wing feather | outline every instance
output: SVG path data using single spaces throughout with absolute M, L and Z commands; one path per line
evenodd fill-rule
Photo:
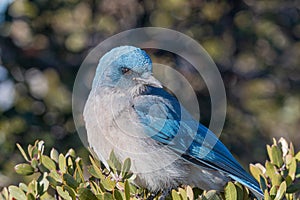
M 168 147 L 190 162 L 200 166 L 221 171 L 227 174 L 233 179 L 240 182 L 251 189 L 257 195 L 263 195 L 256 180 L 245 171 L 228 150 L 209 129 L 194 120 L 189 114 L 180 104 L 176 98 L 161 88 L 148 87 L 146 91 L 141 95 L 136 97 L 134 101 L 134 108 L 139 117 L 141 123 L 145 126 L 146 132 L 153 139 Z

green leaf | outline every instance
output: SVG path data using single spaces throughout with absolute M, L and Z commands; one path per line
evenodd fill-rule
M 71 156 L 67 157 L 67 171 L 71 174 L 75 173 L 74 172 L 74 167 L 72 158 L 70 157 Z
M 138 188 L 135 186 L 131 184 L 130 185 L 130 192 L 131 194 L 135 194 L 138 193 Z
M 76 168 L 75 173 L 77 178 L 75 179 L 79 182 L 84 182 L 84 180 L 85 182 L 83 173 L 82 168 L 82 160 L 80 158 L 76 158 L 75 162 L 76 164 Z
M 173 189 L 171 193 L 172 197 L 173 200 L 182 200 L 180 196 L 176 191 L 176 190 Z
M 33 146 L 35 147 L 32 147 L 31 158 L 34 158 L 39 159 L 40 157 L 39 151 L 38 151 L 37 147 Z
M 8 199 L 9 199 L 9 195 L 7 187 L 4 187 L 0 194 L 2 195 L 2 198 L 3 196 L 5 200 Z
M 28 175 L 32 175 L 34 173 L 34 169 L 31 165 L 24 163 L 20 164 L 19 164 L 14 167 L 16 172 L 17 173 L 21 175 L 27 176 Z
M 71 156 L 72 158 L 76 158 L 76 154 L 74 149 L 70 148 L 72 149 L 69 149 L 68 154 L 67 152 L 66 157 Z
M 295 178 L 297 166 L 297 163 L 295 158 L 293 158 L 289 166 L 288 165 L 289 172 L 288 170 L 288 174 L 291 178 L 293 181 Z
M 239 200 L 243 200 L 244 198 L 243 199 L 244 195 L 244 191 L 243 187 L 240 183 L 236 183 L 234 184 L 237 192 L 237 199 Z
M 100 169 L 92 165 L 93 166 L 88 166 L 88 172 L 94 177 L 100 179 L 104 179 L 104 175 L 101 173 Z
M 44 167 L 48 169 L 49 171 L 54 170 L 56 170 L 56 166 L 54 161 L 49 157 L 45 155 L 41 155 L 41 161 Z
M 19 183 L 19 188 L 25 192 L 25 193 L 28 192 L 28 186 L 24 183 Z
M 108 163 L 114 172 L 115 173 L 119 174 L 121 171 L 122 166 L 120 162 L 116 156 L 114 152 L 115 151 L 111 151 L 109 158 Z
M 64 184 L 63 189 L 68 192 L 72 199 L 75 200 L 76 199 L 76 195 L 75 190 L 67 185 L 65 185 Z
M 273 185 L 270 190 L 270 196 L 273 198 L 275 198 L 277 191 L 277 187 L 279 186 Z
M 263 175 L 261 170 L 256 166 L 252 164 L 250 164 L 250 171 L 253 177 L 259 182 L 260 180 L 260 175 Z
M 50 176 L 56 181 L 60 183 L 62 183 L 62 179 L 61 175 L 59 175 L 57 171 L 51 171 L 48 175 Z
M 63 179 L 66 184 L 67 185 L 76 190 L 79 185 L 79 184 L 74 178 L 74 177 L 68 174 L 63 174 Z
M 106 200 L 113 200 L 113 197 L 111 193 L 106 192 L 105 194 L 104 192 L 103 199 Z
M 28 153 L 30 158 L 32 159 L 33 157 L 32 158 L 32 153 L 34 146 L 33 147 L 30 143 L 27 148 Z
M 266 188 L 267 190 L 267 181 L 265 177 L 261 176 L 260 177 L 260 182 L 259 180 L 260 187 L 262 190 L 263 192 Z
M 122 169 L 122 177 L 124 177 L 129 171 L 131 167 L 131 160 L 128 158 L 126 158 L 123 164 Z
M 282 159 L 283 155 L 281 149 L 277 146 L 272 146 L 271 153 L 272 153 L 272 157 L 271 162 L 276 165 L 276 166 L 280 168 L 283 164 L 283 157 Z
M 300 161 L 300 150 L 295 156 L 296 160 Z
M 48 175 L 47 177 L 46 177 L 49 182 L 50 185 L 54 188 L 59 185 L 58 181 L 56 181 L 53 177 Z
M 104 179 L 104 176 L 101 171 L 99 165 L 98 166 L 94 159 L 90 156 L 89 155 L 90 160 L 92 164 L 92 165 L 89 169 L 90 174 L 95 177 L 100 179 Z
M 56 162 L 57 164 L 59 160 L 59 154 L 57 150 L 56 149 L 52 148 L 50 152 L 50 158 Z
M 64 189 L 60 186 L 58 186 L 57 185 L 56 190 L 60 197 L 61 197 L 66 200 L 72 200 L 72 199 L 68 192 L 63 190 Z
M 292 163 L 293 156 L 289 154 L 284 157 L 285 161 L 286 166 L 287 165 L 290 165 L 291 161 Z
M 130 200 L 130 185 L 127 179 L 125 182 L 124 189 L 125 195 L 125 199 L 127 200 Z
M 232 182 L 228 182 L 227 186 L 225 188 L 225 196 L 226 200 L 237 200 L 237 191 L 235 186 Z
M 117 200 L 123 200 L 124 198 L 123 197 L 124 195 L 120 192 L 122 191 L 116 190 L 113 191 L 114 199 Z
M 31 162 L 31 166 L 36 169 L 38 167 L 39 163 L 36 158 L 32 158 Z
M 28 192 L 32 193 L 36 195 L 37 195 L 37 181 L 36 180 L 32 180 L 28 185 Z
M 178 190 L 180 195 L 183 200 L 187 200 L 187 193 L 184 189 L 180 188 Z
M 25 196 L 27 196 L 27 200 L 36 200 L 35 196 L 31 193 L 29 193 Z
M 63 173 L 67 172 L 66 171 L 66 159 L 63 154 L 59 154 L 59 158 L 58 159 L 59 161 L 58 162 L 60 171 Z
M 116 183 L 108 178 L 104 179 L 102 179 L 101 182 L 106 190 L 108 191 L 112 191 L 115 187 L 115 185 Z
M 288 175 L 287 175 L 285 179 L 286 184 L 287 182 L 287 187 L 291 185 L 293 181 L 291 177 Z
M 9 186 L 8 189 L 9 192 L 11 197 L 16 199 L 17 200 L 22 200 L 26 199 L 26 196 L 24 192 L 19 188 L 15 186 Z
M 266 175 L 270 177 L 272 184 L 272 185 L 276 185 L 279 186 L 282 180 L 282 179 L 281 175 L 277 172 L 276 168 L 273 164 L 268 161 L 266 161 Z
M 265 190 L 264 193 L 264 200 L 273 200 L 269 194 L 267 190 Z
M 281 183 L 276 195 L 274 200 L 280 200 L 284 197 L 286 190 L 287 186 L 285 181 Z
M 21 146 L 21 145 L 17 143 L 16 145 L 21 153 L 23 157 L 26 161 L 29 161 L 28 157 L 27 156 L 27 155 L 24 150 Z
M 99 185 L 101 184 L 98 184 L 95 182 L 91 180 L 90 181 L 90 186 L 93 193 L 97 195 L 97 194 L 102 193 L 102 191 Z
M 273 158 L 272 155 L 273 157 L 272 150 L 272 149 L 270 145 L 267 145 L 267 152 L 269 157 L 272 163 Z

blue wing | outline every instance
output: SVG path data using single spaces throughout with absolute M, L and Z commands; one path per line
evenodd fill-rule
M 144 124 L 146 133 L 154 139 L 164 145 L 166 145 L 187 160 L 197 165 L 211 169 L 213 169 L 224 172 L 230 177 L 248 187 L 258 195 L 263 195 L 256 180 L 245 171 L 228 150 L 218 139 L 213 133 L 201 124 L 197 122 L 190 116 L 188 112 L 184 110 L 176 98 L 161 88 L 148 87 L 146 91 L 141 95 L 135 98 L 134 103 L 134 108 L 140 119 L 140 122 Z

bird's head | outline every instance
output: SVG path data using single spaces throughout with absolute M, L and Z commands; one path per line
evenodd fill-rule
M 98 65 L 93 83 L 93 88 L 105 86 L 123 90 L 130 90 L 134 88 L 139 88 L 148 85 L 155 87 L 162 87 L 160 82 L 152 76 L 152 62 L 149 56 L 146 52 L 138 48 L 131 46 L 122 46 L 113 49 L 104 55 L 100 60 Z

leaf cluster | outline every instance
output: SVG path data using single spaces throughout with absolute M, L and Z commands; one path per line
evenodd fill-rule
M 146 189 L 140 188 L 134 184 L 135 175 L 130 170 L 132 161 L 128 158 L 121 162 L 112 150 L 109 160 L 104 164 L 100 162 L 95 156 L 90 155 L 90 161 L 87 165 L 83 163 L 81 158 L 76 156 L 75 150 L 71 149 L 65 154 L 59 153 L 56 149 L 52 148 L 49 156 L 44 154 L 44 141 L 36 141 L 33 145 L 29 145 L 26 152 L 18 143 L 17 146 L 26 161 L 15 166 L 16 173 L 26 176 L 32 176 L 32 180 L 28 183 L 21 183 L 17 186 L 12 185 L 4 188 L 0 194 L 0 200 L 11 199 L 22 200 L 27 199 L 31 200 L 36 199 L 60 199 L 73 200 L 77 199 L 84 200 L 129 200 L 146 199 L 150 197 L 157 199 L 163 194 L 159 193 L 154 196 Z M 299 199 L 300 185 L 300 170 L 299 166 L 300 158 L 300 152 L 295 153 L 294 148 L 292 143 L 288 144 L 286 140 L 282 138 L 278 141 L 274 140 L 272 145 L 267 145 L 267 150 L 269 158 L 265 163 L 265 166 L 260 164 L 250 165 L 250 171 L 260 184 L 266 200 L 279 200 L 284 198 L 288 200 Z M 254 199 L 247 188 L 238 183 L 229 182 L 224 188 L 224 192 L 210 191 L 205 191 L 189 186 L 183 186 L 172 190 L 166 199 L 183 200 L 201 199 L 202 200 L 243 200 Z
M 260 186 L 264 193 L 265 200 L 276 200 L 285 199 L 289 200 L 300 199 L 300 169 L 299 165 L 300 161 L 300 152 L 296 153 L 294 151 L 294 147 L 292 143 L 288 143 L 284 138 L 280 138 L 277 142 L 274 138 L 272 146 L 267 145 L 268 161 L 267 159 L 264 166 L 260 164 L 250 165 L 250 171 L 254 177 L 260 184 Z

